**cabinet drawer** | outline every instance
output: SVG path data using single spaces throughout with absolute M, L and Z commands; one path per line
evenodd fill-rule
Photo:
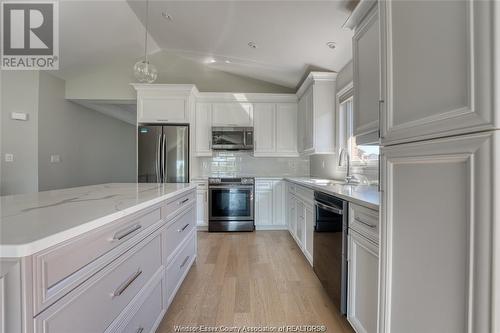
M 178 210 L 188 205 L 192 202 L 196 201 L 196 194 L 194 190 L 193 190 L 188 193 L 181 196 L 175 198 L 167 203 L 165 216 L 168 218 L 172 217 Z
M 165 307 L 163 303 L 163 299 L 164 289 L 163 285 L 164 281 L 162 279 L 150 293 L 141 305 L 139 309 L 122 330 L 119 331 L 122 333 L 150 333 L 156 327 L 162 316 Z
M 34 256 L 35 288 L 35 313 L 37 313 L 71 290 L 93 274 L 99 267 L 87 265 L 99 259 L 104 266 L 106 262 L 102 256 L 131 239 L 140 234 L 149 227 L 162 221 L 160 205 L 152 210 L 125 219 L 119 220 L 109 225 L 84 235 L 84 236 L 55 247 Z M 126 243 L 133 246 L 133 241 Z
M 379 240 L 379 212 L 371 209 L 353 204 L 349 204 L 349 227 L 354 230 L 378 244 Z
M 70 332 L 75 333 L 102 332 L 107 328 L 158 270 L 161 269 L 161 234 L 157 232 L 147 238 L 113 262 L 76 289 L 40 314 L 35 319 L 35 332 L 54 333 L 65 333 Z
M 165 246 L 166 248 L 166 252 L 167 262 L 170 262 L 174 253 L 176 248 L 183 242 L 193 229 L 196 224 L 196 209 L 194 205 L 190 205 L 192 206 L 187 210 L 175 217 L 174 219 L 167 228 L 166 235 L 167 233 Z
M 196 256 L 196 230 L 192 231 L 182 249 L 175 257 L 167 268 L 166 276 L 167 282 L 167 304 L 170 304 L 176 292 L 193 261 Z

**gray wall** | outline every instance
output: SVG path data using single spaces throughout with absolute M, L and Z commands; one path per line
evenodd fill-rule
M 278 85 L 271 83 L 225 72 L 208 67 L 203 64 L 173 54 L 165 51 L 161 51 L 149 56 L 150 61 L 158 68 L 159 76 L 155 83 L 174 84 L 195 84 L 200 91 L 205 92 L 279 93 L 294 93 L 295 89 Z M 66 98 L 71 99 L 104 100 L 135 100 L 137 95 L 130 83 L 137 82 L 133 75 L 132 66 L 138 59 L 131 59 L 127 61 L 120 61 L 110 64 L 93 67 L 71 75 L 66 78 Z
M 104 115 L 100 113 L 64 99 L 65 87 L 64 81 L 46 73 L 40 73 L 39 109 L 38 166 L 39 190 L 45 190 L 110 182 L 135 182 L 135 167 L 135 126 Z M 50 163 L 50 156 L 55 154 L 60 155 L 61 163 Z
M 38 89 L 38 71 L 1 71 L 1 92 L 0 96 L 1 112 L 1 158 L 0 195 L 36 192 L 38 190 L 37 153 Z M 10 116 L 11 112 L 22 112 L 28 114 L 28 121 L 11 120 Z M 5 162 L 5 153 L 14 154 L 14 162 Z

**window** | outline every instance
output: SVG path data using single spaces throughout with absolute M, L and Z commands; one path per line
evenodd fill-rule
M 338 136 L 337 139 L 339 150 L 344 149 L 349 152 L 350 162 L 352 166 L 367 167 L 378 167 L 379 147 L 378 145 L 356 145 L 356 137 L 353 136 L 353 99 L 352 88 L 347 91 L 347 92 L 339 94 L 338 100 L 337 129 Z

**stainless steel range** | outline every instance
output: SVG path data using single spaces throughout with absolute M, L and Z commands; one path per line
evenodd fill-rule
M 255 229 L 254 220 L 254 178 L 211 178 L 209 180 L 209 232 L 234 231 L 252 231 Z

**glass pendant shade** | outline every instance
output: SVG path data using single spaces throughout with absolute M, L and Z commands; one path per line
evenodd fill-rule
M 134 66 L 134 75 L 139 82 L 144 83 L 152 83 L 156 80 L 158 76 L 158 72 L 155 66 L 152 64 L 147 60 L 139 60 Z

